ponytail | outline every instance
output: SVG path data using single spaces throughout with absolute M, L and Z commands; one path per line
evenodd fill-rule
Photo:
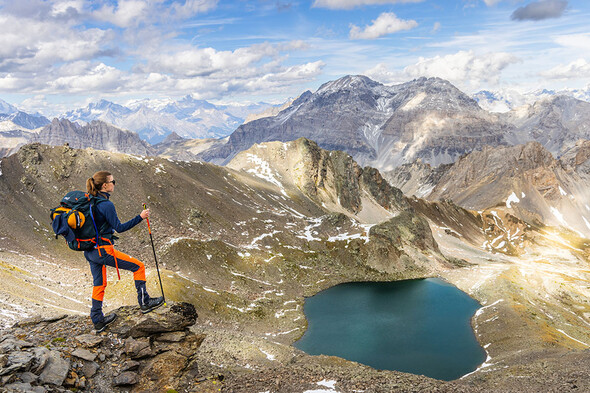
M 107 180 L 111 173 L 106 171 L 99 171 L 94 174 L 91 178 L 88 178 L 86 184 L 87 192 L 95 197 L 99 193 L 102 188 L 103 184 L 107 183 Z

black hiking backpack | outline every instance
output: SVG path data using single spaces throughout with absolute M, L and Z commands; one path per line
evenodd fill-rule
M 97 244 L 100 232 L 96 225 L 94 218 L 94 208 L 100 202 L 105 200 L 101 198 L 97 198 L 88 193 L 81 191 L 71 191 L 64 196 L 59 206 L 51 210 L 52 227 L 56 235 L 56 240 L 60 234 L 64 237 L 68 245 L 72 250 L 79 251 L 83 251 L 92 250 Z

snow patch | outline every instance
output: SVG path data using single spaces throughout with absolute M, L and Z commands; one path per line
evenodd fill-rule
M 273 361 L 276 359 L 276 356 L 269 353 L 261 349 L 258 349 L 264 354 L 265 354 L 268 360 Z
M 511 204 L 520 202 L 520 200 L 513 191 L 512 193 L 508 198 L 506 201 L 506 206 L 507 208 L 511 208 Z
M 550 210 L 552 213 L 558 220 L 562 225 L 567 226 L 569 226 L 568 225 L 564 218 L 562 214 L 559 210 L 554 207 L 551 207 Z
M 280 177 L 277 173 L 273 173 L 268 162 L 253 154 L 247 153 L 248 160 L 257 166 L 253 169 L 249 169 L 245 172 L 250 173 L 271 183 L 276 185 L 281 191 L 282 195 L 288 196 L 283 185 L 275 176 Z
M 590 345 L 574 338 L 566 333 L 562 330 L 561 329 L 557 329 L 558 331 L 566 336 L 571 339 L 588 347 L 590 347 Z
M 567 194 L 560 185 L 559 188 L 558 186 L 561 195 L 566 196 Z
M 323 387 L 327 388 L 329 389 L 317 389 L 304 391 L 303 393 L 338 393 L 338 391 L 334 389 L 337 382 L 338 381 L 332 380 L 323 380 L 316 383 L 316 384 Z

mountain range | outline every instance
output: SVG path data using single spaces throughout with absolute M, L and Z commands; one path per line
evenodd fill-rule
M 481 108 L 476 101 L 446 81 L 438 78 L 421 78 L 400 85 L 386 86 L 363 76 L 347 76 L 323 85 L 314 93 L 308 91 L 275 116 L 252 121 L 237 128 L 225 144 L 216 146 L 199 154 L 200 159 L 220 164 L 226 164 L 237 154 L 255 144 L 274 140 L 287 141 L 302 137 L 312 139 L 325 149 L 346 151 L 359 163 L 387 171 L 418 159 L 433 166 L 453 163 L 463 155 L 488 146 L 506 146 L 538 141 L 556 157 L 575 144 L 578 139 L 590 139 L 589 124 L 590 103 L 567 96 L 551 96 L 532 105 L 523 106 L 506 113 L 491 113 Z
M 161 101 L 155 100 L 142 100 L 133 102 L 125 106 L 102 100 L 79 109 L 67 112 L 60 116 L 73 122 L 88 123 L 94 120 L 100 120 L 118 127 L 136 132 L 144 140 L 152 144 L 160 143 L 165 137 L 174 132 L 183 137 L 191 139 L 214 138 L 224 137 L 230 134 L 236 127 L 242 123 L 249 114 L 260 112 L 273 106 L 265 103 L 245 105 L 215 105 L 204 100 L 198 100 L 190 96 L 186 96 L 180 100 L 176 101 L 168 100 Z

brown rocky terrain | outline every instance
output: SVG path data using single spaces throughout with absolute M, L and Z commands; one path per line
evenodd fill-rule
M 198 162 L 179 162 L 156 157 L 138 157 L 87 149 L 27 145 L 16 154 L 2 159 L 0 166 L 0 292 L 3 329 L 0 343 L 11 343 L 0 371 L 3 384 L 25 383 L 21 374 L 31 365 L 14 362 L 13 351 L 34 353 L 34 348 L 47 344 L 64 362 L 79 348 L 98 354 L 99 377 L 89 377 L 76 365 L 84 366 L 84 360 L 72 360 L 67 373 L 75 372 L 87 391 L 327 392 L 443 391 L 443 392 L 524 391 L 588 391 L 590 324 L 588 242 L 571 231 L 530 223 L 497 206 L 472 212 L 450 201 L 426 201 L 407 197 L 384 181 L 378 170 L 360 167 L 344 153 L 323 150 L 303 139 L 287 143 L 262 144 L 236 156 L 228 168 Z M 476 372 L 450 383 L 395 371 L 380 371 L 335 357 L 308 356 L 290 345 L 305 332 L 304 298 L 341 282 L 397 280 L 438 275 L 480 301 L 482 306 L 472 321 L 478 340 L 488 353 L 488 360 Z M 137 361 L 137 383 L 129 373 L 126 384 L 116 385 L 115 379 L 127 372 L 122 365 L 130 357 L 120 326 L 134 326 L 142 322 L 136 307 L 119 308 L 134 304 L 134 289 L 130 275 L 117 282 L 112 271 L 106 288 L 105 311 L 117 310 L 123 317 L 99 337 L 104 338 L 97 348 L 85 348 L 75 337 L 92 332 L 87 316 L 92 279 L 83 256 L 68 249 L 62 240 L 54 240 L 47 214 L 68 190 L 79 189 L 96 169 L 111 169 L 118 186 L 112 197 L 120 217 L 126 221 L 141 210 L 144 201 L 152 210 L 151 222 L 168 304 L 153 315 L 162 315 L 163 322 L 174 320 L 172 308 L 183 301 L 194 305 L 199 317 L 184 335 L 194 345 L 189 354 L 183 348 L 162 349 L 160 335 L 176 336 L 176 333 L 149 333 L 149 355 Z M 150 242 L 143 224 L 120 236 L 119 248 L 147 263 L 149 293 L 158 294 Z M 36 368 L 26 375 L 33 389 L 42 385 L 46 392 L 76 387 L 76 376 L 67 374 L 60 387 L 38 382 L 43 370 Z M 167 385 L 150 385 L 154 359 L 180 359 L 179 364 L 196 363 L 197 367 L 174 368 L 176 361 L 166 361 L 172 368 L 160 369 Z M 40 314 L 51 319 L 12 326 L 18 321 Z

